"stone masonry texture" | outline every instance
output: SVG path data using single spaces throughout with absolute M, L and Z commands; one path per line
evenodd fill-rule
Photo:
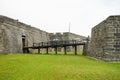
M 86 39 L 86 37 L 79 35 L 69 32 L 65 32 L 63 33 L 57 33 L 53 34 L 55 33 L 50 33 L 50 40 L 55 41 L 53 40 L 62 41 L 63 40 L 64 41 L 68 41 L 69 44 L 69 40 L 74 40 L 84 42 Z M 67 51 L 73 51 L 73 47 L 71 46 L 67 46 Z M 83 51 L 83 46 L 77 46 L 78 51 Z M 59 47 L 59 52 L 61 50 Z
M 30 25 L 25 24 L 21 22 L 20 22 L 17 20 L 12 19 L 5 16 L 0 16 L 0 53 L 21 53 L 24 51 L 22 50 L 23 48 L 22 38 L 24 37 L 24 47 L 31 46 L 33 46 L 33 43 L 37 42 L 35 43 L 44 42 L 42 41 L 46 42 L 50 40 L 49 35 L 49 33 L 38 29 L 30 26 Z
M 50 41 L 57 39 L 62 40 L 67 40 L 78 39 L 78 38 L 82 40 L 83 39 L 85 39 L 85 37 L 75 34 L 67 32 L 63 33 L 64 34 L 59 33 L 53 34 L 54 33 L 49 33 L 45 31 L 41 30 L 26 24 L 18 21 L 19 20 L 12 19 L 8 17 L 0 15 L 0 54 L 8 54 L 13 53 L 11 54 L 18 53 L 23 53 L 23 47 L 29 47 L 33 46 L 33 43 L 47 42 Z M 35 51 L 31 49 L 30 51 L 31 53 Z
M 116 16 L 110 16 L 105 20 L 100 23 L 94 27 L 92 28 L 91 39 L 85 46 L 85 49 L 84 54 L 85 52 L 84 56 L 85 55 L 97 58 L 98 59 L 100 59 L 106 61 L 120 61 L 120 16 L 118 15 Z

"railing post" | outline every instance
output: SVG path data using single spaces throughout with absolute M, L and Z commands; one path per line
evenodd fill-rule
M 40 46 L 40 43 L 37 45 Z
M 48 46 L 48 41 L 47 44 L 46 46 Z
M 34 44 L 33 42 L 33 46 L 34 48 Z
M 43 47 L 43 43 L 42 41 L 42 45 Z

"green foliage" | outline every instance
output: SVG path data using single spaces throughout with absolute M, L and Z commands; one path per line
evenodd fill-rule
M 79 55 L 59 55 L 53 55 L 29 54 L 17 54 L 13 55 L 0 55 L 0 80 L 120 80 L 120 63 L 110 63 L 96 60 L 86 57 Z

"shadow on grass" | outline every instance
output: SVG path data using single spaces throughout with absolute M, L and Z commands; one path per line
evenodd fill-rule
M 48 54 L 46 53 L 23 53 L 25 54 L 29 54 L 42 55 L 60 55 L 58 56 L 65 55 L 66 55 L 69 56 L 67 55 L 71 56 L 82 56 L 82 52 L 78 52 L 77 55 L 74 54 L 76 53 L 72 52 L 68 52 L 65 54 L 63 53 L 65 52 L 58 52 L 57 54 L 54 52 L 49 52 Z

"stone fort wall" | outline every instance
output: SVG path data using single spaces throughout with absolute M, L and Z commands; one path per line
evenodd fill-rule
M 81 42 L 86 40 L 86 37 L 79 35 L 69 32 L 64 32 L 62 33 L 50 33 L 50 40 L 54 41 L 55 40 L 59 41 L 63 40 L 67 41 L 72 40 L 81 41 Z M 77 46 L 78 51 L 83 51 L 83 46 Z M 67 51 L 73 51 L 73 50 L 72 46 L 68 46 L 67 49 Z M 61 48 L 57 49 L 60 51 L 61 51 Z M 69 42 L 68 41 L 68 43 L 69 43 Z
M 92 29 L 91 37 L 91 41 L 86 44 L 86 48 L 84 49 L 86 49 L 84 53 L 86 53 L 83 55 L 86 55 L 94 57 L 98 59 L 100 59 L 106 61 L 120 61 L 120 16 L 111 16 L 109 17 L 105 20 L 100 23 L 94 27 Z
M 79 35 L 69 32 L 65 32 L 61 33 L 60 32 L 56 33 L 50 33 L 50 39 L 53 40 L 77 40 L 81 41 L 86 39 L 86 37 Z
M 33 43 L 47 42 L 53 40 L 57 39 L 60 40 L 81 40 L 85 39 L 85 37 L 72 33 L 66 32 L 62 34 L 60 33 L 52 34 L 54 33 L 49 33 L 45 31 L 41 30 L 26 24 L 18 21 L 19 20 L 12 19 L 8 17 L 4 16 L 1 16 L 0 14 L 0 54 L 3 54 L 7 53 L 5 54 L 16 53 L 23 53 L 23 47 L 29 47 L 33 46 Z M 33 53 L 35 50 L 32 50 L 32 49 L 29 51 Z M 71 49 L 69 48 L 68 48 L 69 50 Z
M 33 46 L 33 43 L 46 42 L 50 40 L 49 33 L 38 29 L 30 26 L 31 25 L 28 25 L 18 21 L 19 20 L 15 20 L 4 16 L 0 16 L 0 53 L 21 53 L 23 52 L 22 48 L 23 50 L 23 46 Z

